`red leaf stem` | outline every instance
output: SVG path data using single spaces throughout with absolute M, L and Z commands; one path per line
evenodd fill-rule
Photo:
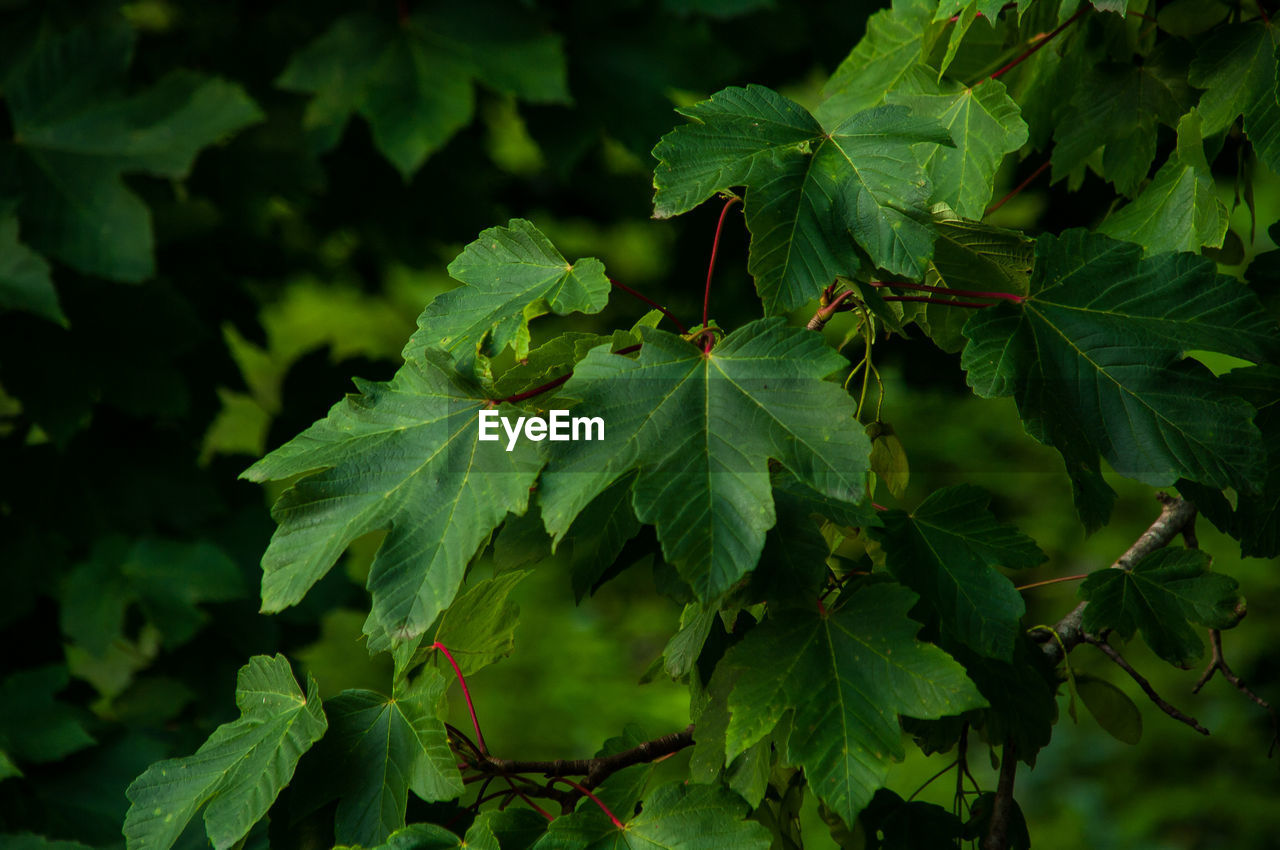
M 544 817 L 549 822 L 554 820 L 554 816 L 549 813 L 539 806 L 527 795 L 519 789 L 511 778 L 504 776 L 504 779 L 510 787 L 512 792 L 516 795 L 528 805 Z
M 634 289 L 611 278 L 608 278 L 611 285 L 618 288 L 645 303 L 658 310 L 674 324 L 681 334 L 687 334 L 688 330 L 667 308 L 651 299 Z
M 724 223 L 729 209 L 741 200 L 738 196 L 734 196 L 727 200 L 723 207 L 718 220 L 709 261 L 704 296 L 704 302 L 702 316 L 702 324 L 704 328 L 708 325 L 709 305 L 712 280 L 717 256 L 719 243 Z M 704 351 L 710 351 L 713 341 L 713 337 L 709 335 L 705 344 Z
M 1014 68 L 1033 55 L 1047 44 L 1082 16 L 1091 6 L 1087 3 L 1075 13 L 1075 14 L 1006 65 L 990 75 L 990 79 L 996 79 Z
M 487 755 L 487 749 L 465 678 L 459 666 L 448 649 L 437 641 L 433 643 L 433 648 L 441 652 L 451 665 L 460 684 L 476 735 L 479 750 L 482 755 Z
M 984 215 L 989 215 L 999 209 L 1009 201 L 1019 194 L 1037 178 L 1047 170 L 1051 164 L 1051 160 L 1046 160 L 1030 175 L 1017 186 L 997 202 L 993 204 L 985 210 Z
M 597 796 L 590 790 L 581 784 L 565 777 L 561 777 L 557 776 L 550 779 L 550 783 L 561 782 L 574 788 L 592 800 L 609 818 L 612 822 L 614 826 L 620 830 L 624 830 L 625 826 Z

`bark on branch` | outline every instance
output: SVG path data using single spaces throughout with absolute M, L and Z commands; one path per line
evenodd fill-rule
M 1129 570 L 1145 556 L 1165 546 L 1192 524 L 1196 514 L 1196 507 L 1190 501 L 1160 493 L 1156 496 L 1162 504 L 1161 514 L 1139 538 L 1110 566 L 1115 569 Z M 1056 665 L 1064 656 L 1086 639 L 1082 624 L 1083 615 L 1088 603 L 1082 602 L 1054 626 L 1057 638 L 1047 630 L 1041 630 L 1033 633 L 1032 638 L 1042 642 L 1042 649 Z
M 1009 843 L 1009 829 L 1013 803 L 1013 789 L 1017 766 L 1017 757 L 1015 744 L 1011 736 L 1006 742 L 1001 753 L 1001 765 L 996 794 L 993 801 L 988 831 L 982 842 L 982 850 L 1007 850 Z

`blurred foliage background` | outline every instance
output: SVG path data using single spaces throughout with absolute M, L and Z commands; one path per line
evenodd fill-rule
M 568 257 L 599 256 L 612 275 L 695 323 L 718 209 L 704 208 L 674 221 L 651 221 L 651 146 L 679 120 L 672 110 L 730 84 L 762 83 L 808 103 L 882 3 L 694 0 L 453 4 L 455 16 L 521 15 L 563 52 L 565 96 L 519 98 L 499 84 L 476 82 L 473 111 L 416 169 L 400 170 L 378 150 L 368 121 L 354 114 L 324 148 L 304 126 L 309 97 L 278 84 L 293 58 L 353 10 L 393 23 L 417 0 L 218 2 L 151 0 L 130 3 L 0 0 L 0 147 L 16 137 L 4 85 L 28 51 L 68 30 L 105 31 L 122 17 L 138 38 L 126 86 L 141 90 L 181 67 L 238 84 L 261 112 L 255 121 L 202 150 L 185 177 L 127 175 L 123 180 L 148 208 L 155 239 L 155 274 L 122 284 L 56 261 L 51 270 L 65 324 L 24 312 L 0 312 L 0 655 L 0 832 L 31 831 L 101 847 L 121 846 L 126 785 L 153 760 L 192 751 L 217 724 L 231 718 L 234 672 L 251 654 L 281 651 L 315 674 L 326 696 L 348 687 L 388 687 L 389 664 L 369 658 L 358 638 L 368 600 L 362 582 L 377 541 L 366 539 L 299 605 L 271 618 L 257 614 L 258 561 L 274 527 L 267 510 L 276 491 L 236 480 L 244 467 L 324 414 L 359 378 L 389 379 L 423 304 L 452 285 L 443 268 L 482 229 L 518 216 L 533 220 Z M 1017 788 L 1038 848 L 1272 848 L 1280 831 L 1280 764 L 1267 758 L 1269 718 L 1219 679 L 1192 697 L 1196 671 L 1176 672 L 1133 643 L 1131 658 L 1163 694 L 1214 731 L 1206 740 L 1161 714 L 1089 646 L 1071 656 L 1076 669 L 1112 680 L 1143 710 L 1144 738 L 1133 748 L 1110 739 L 1086 713 L 1072 723 L 1063 697 L 1055 739 Z M 637 564 L 576 605 L 565 564 L 555 556 L 536 564 L 517 594 L 523 613 L 513 656 L 476 676 L 472 688 L 491 746 L 504 757 L 580 758 L 631 722 L 656 736 L 686 725 L 687 691 L 660 676 L 638 685 L 678 621 L 680 606 L 654 590 L 651 537 L 635 544 Z M 883 416 L 898 432 L 912 467 L 904 498 L 877 497 L 910 508 L 935 488 L 969 480 L 993 491 L 993 510 L 1034 537 L 1052 557 L 1026 582 L 1087 571 L 1111 563 L 1158 513 L 1151 489 L 1113 477 L 1121 499 L 1111 526 L 1086 539 L 1057 456 L 1024 436 L 1011 403 L 976 400 L 965 386 L 957 359 L 922 340 L 892 340 L 877 348 L 886 386 Z M 1229 660 L 1263 697 L 1280 702 L 1280 576 L 1275 563 L 1238 559 L 1238 548 L 1202 521 L 1199 539 L 1221 570 L 1240 579 L 1252 615 L 1226 637 Z M 1096 223 L 1111 196 L 1087 180 L 1078 193 L 1037 181 L 991 220 L 1030 231 Z M 722 242 L 711 315 L 730 328 L 760 313 L 745 268 L 746 234 L 735 212 Z M 1054 622 L 1076 602 L 1074 583 L 1027 590 L 1030 622 Z M 573 319 L 575 329 L 604 331 L 637 319 L 648 308 L 617 293 L 604 314 Z M 892 772 L 891 787 L 905 797 L 951 758 L 914 755 Z M 1240 206 L 1232 219 L 1247 258 L 1273 246 Z M 1260 220 L 1280 218 L 1280 179 L 1256 174 Z M 1008 161 L 1002 183 L 1011 188 L 1040 163 Z M 950 775 L 922 792 L 920 798 L 950 806 Z M 806 812 L 811 847 L 831 844 L 815 811 Z M 0 155 L 0 200 L 11 190 L 8 153 Z M 1235 174 L 1221 174 L 1220 195 L 1232 206 Z M 837 342 L 853 319 L 845 314 L 825 330 Z M 554 317 L 535 330 L 558 332 Z M 486 559 L 476 575 L 500 568 Z

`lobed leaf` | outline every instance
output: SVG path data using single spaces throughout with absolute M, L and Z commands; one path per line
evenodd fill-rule
M 153 763 L 126 791 L 131 804 L 123 826 L 129 850 L 165 850 L 174 844 L 196 813 L 203 808 L 207 835 L 215 848 L 224 850 L 241 840 L 266 812 L 292 776 L 299 758 L 324 735 L 327 725 L 315 682 L 308 678 L 306 695 L 301 692 L 284 655 L 254 657 L 238 673 L 236 699 L 242 717 L 220 726 L 192 756 Z

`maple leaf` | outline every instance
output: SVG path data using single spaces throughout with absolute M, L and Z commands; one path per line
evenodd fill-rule
M 1229 223 L 1229 214 L 1225 205 L 1217 198 L 1213 175 L 1203 147 L 1200 115 L 1193 109 L 1179 120 L 1177 149 L 1135 200 L 1108 217 L 1098 229 L 1101 233 L 1140 244 L 1148 254 L 1172 251 L 1197 252 L 1203 246 L 1222 247 Z
M 369 690 L 346 690 L 324 703 L 329 729 L 316 749 L 314 763 L 326 766 L 318 781 L 322 787 L 314 790 L 301 781 L 298 787 L 310 804 L 318 806 L 337 798 L 334 838 L 339 843 L 373 845 L 383 842 L 395 831 L 404 827 L 409 790 L 427 802 L 457 798 L 464 790 L 456 758 L 449 748 L 447 732 L 440 715 L 448 682 L 440 672 L 428 666 L 411 683 L 399 686 L 393 699 Z
M 151 765 L 125 791 L 131 803 L 123 827 L 129 850 L 166 850 L 175 843 L 197 812 L 203 807 L 207 835 L 217 850 L 224 850 L 242 839 L 265 814 L 284 786 L 289 783 L 299 758 L 324 735 L 327 725 L 315 682 L 308 677 L 306 695 L 300 690 L 285 656 L 255 656 L 239 671 L 235 698 L 242 717 L 218 727 L 193 756 L 161 761 Z
M 962 485 L 934 492 L 912 513 L 894 510 L 882 513 L 883 528 L 869 530 L 885 551 L 886 566 L 899 581 L 916 591 L 941 619 L 944 631 L 984 655 L 1010 660 L 1026 606 L 1011 582 L 993 568 L 1025 569 L 1033 567 L 1048 559 L 1033 541 L 1010 526 L 999 523 L 987 508 L 989 495 L 976 486 Z
M 478 413 L 491 405 L 479 387 L 457 374 L 446 353 L 429 350 L 418 360 L 406 363 L 389 383 L 356 382 L 362 392 L 332 406 L 329 415 L 246 470 L 241 477 L 260 482 L 305 475 L 281 495 L 272 512 L 279 525 L 263 558 L 263 610 L 271 612 L 296 603 L 330 568 L 351 541 L 374 530 L 389 531 L 374 560 L 367 584 L 373 596 L 372 620 L 398 643 L 419 636 L 454 599 L 468 562 L 509 512 L 523 513 L 541 464 L 535 445 L 521 440 L 510 453 L 501 442 L 478 441 Z
M 977 312 L 963 328 L 968 343 L 961 358 L 971 387 L 982 397 L 1014 395 L 1027 432 L 1061 452 L 1074 485 L 1076 505 L 1087 527 L 1096 529 L 1107 519 L 1114 493 L 1101 477 L 1100 456 L 1121 474 L 1155 486 L 1171 484 L 1181 477 L 1221 487 L 1237 486 L 1252 493 L 1261 481 L 1262 447 L 1253 419 L 1255 409 L 1205 370 L 1182 359 L 1186 349 L 1215 351 L 1263 363 L 1280 354 L 1280 332 L 1250 291 L 1234 279 L 1216 274 L 1213 262 L 1190 254 L 1163 254 L 1141 259 L 1141 247 L 1080 230 L 1039 237 L 1029 295 L 1020 304 L 1004 303 Z
M 1280 105 L 1277 101 L 1277 74 L 1280 50 L 1280 38 L 1276 26 L 1255 21 L 1218 28 L 1209 35 L 1200 46 L 1187 74 L 1190 84 L 1205 90 L 1200 99 L 1198 109 L 1204 121 L 1203 132 L 1208 137 L 1228 129 L 1238 116 L 1244 116 L 1244 130 L 1259 157 L 1274 171 L 1280 171 Z
M 1163 549 L 1148 554 L 1130 569 L 1106 568 L 1094 572 L 1080 585 L 1080 596 L 1090 603 L 1084 609 L 1082 625 L 1085 630 L 1095 634 L 1110 628 L 1127 640 L 1140 630 L 1144 640 L 1156 654 L 1173 664 L 1186 668 L 1203 656 L 1203 644 L 1192 628 L 1191 623 L 1218 629 L 1232 628 L 1243 615 L 1243 600 L 1238 596 L 1236 579 L 1209 571 L 1210 556 L 1200 550 L 1182 549 Z
M 788 711 L 794 712 L 787 748 L 787 762 L 802 766 L 815 793 L 849 824 L 886 779 L 890 760 L 904 757 L 898 713 L 925 719 L 957 714 L 986 704 L 962 667 L 940 649 L 915 641 L 920 625 L 906 617 L 917 596 L 902 585 L 881 583 L 855 589 L 846 603 L 825 617 L 814 610 L 773 615 L 732 648 L 721 665 L 742 669 L 728 700 L 730 719 L 726 735 L 726 757 L 729 761 L 770 733 Z
M 507 227 L 486 228 L 447 268 L 451 276 L 465 285 L 437 296 L 418 318 L 418 328 L 403 351 L 407 361 L 418 356 L 425 347 L 451 352 L 464 372 L 478 359 L 487 372 L 488 359 L 511 346 L 518 361 L 526 359 L 530 352 L 529 321 L 550 311 L 563 316 L 572 312 L 597 313 L 607 304 L 611 286 L 600 261 L 589 257 L 570 264 L 531 222 L 513 218 Z
M 436 4 L 429 11 L 416 10 L 399 24 L 393 18 L 358 12 L 341 17 L 318 39 L 295 55 L 275 83 L 283 89 L 314 94 L 302 121 L 316 150 L 323 152 L 336 146 L 352 114 L 358 114 L 369 122 L 375 146 L 408 181 L 433 152 L 473 119 L 476 81 L 500 91 L 539 103 L 567 103 L 566 68 L 559 37 L 544 31 L 526 10 L 485 2 L 462 4 Z
M 20 197 L 18 212 L 25 238 L 34 248 L 86 273 L 126 282 L 139 282 L 154 275 L 153 238 L 150 213 L 145 203 L 124 184 L 123 175 L 141 173 L 181 180 L 188 174 L 200 149 L 263 118 L 262 113 L 237 84 L 185 71 L 171 73 L 146 90 L 128 96 L 120 91 L 120 80 L 131 60 L 135 35 L 122 18 L 104 26 L 86 27 L 42 40 L 5 81 L 5 98 L 14 127 L 13 142 L 0 145 L 0 196 Z
M 914 278 L 922 277 L 935 238 L 927 221 L 930 185 L 914 150 L 918 143 L 953 145 L 951 135 L 933 119 L 918 117 L 902 106 L 884 106 L 862 111 L 822 125 L 800 105 L 763 86 L 724 89 L 706 101 L 678 110 L 692 121 L 666 134 L 652 152 L 659 162 L 654 175 L 656 217 L 665 218 L 688 211 L 717 192 L 746 185 L 745 216 L 752 237 L 748 267 L 768 315 L 787 312 L 815 296 L 838 275 L 850 275 L 861 266 L 855 247 L 863 249 L 875 266 Z
M 947 203 L 961 218 L 982 219 L 991 200 L 995 176 L 1005 155 L 1018 150 L 1028 141 L 1028 130 L 1018 107 L 999 80 L 988 79 L 970 88 L 952 81 L 940 82 L 931 70 L 919 65 L 908 73 L 889 95 L 889 102 L 908 106 L 914 115 L 934 118 L 951 133 L 955 147 L 921 145 L 916 149 L 933 185 L 933 199 Z
M 842 502 L 860 503 L 870 444 L 854 419 L 854 402 L 838 386 L 821 380 L 846 364 L 813 332 L 787 327 L 781 318 L 752 322 L 728 335 L 708 353 L 678 336 L 642 327 L 643 347 L 635 361 L 597 347 L 579 364 L 562 397 L 578 401 L 573 414 L 604 417 L 608 429 L 604 441 L 552 443 L 550 463 L 541 480 L 539 497 L 547 530 L 557 542 L 582 510 L 619 478 L 638 469 L 632 499 L 637 518 L 655 525 L 666 557 L 704 600 L 720 596 L 752 568 L 760 556 L 766 532 L 775 522 L 767 461 L 776 459 L 817 492 Z

